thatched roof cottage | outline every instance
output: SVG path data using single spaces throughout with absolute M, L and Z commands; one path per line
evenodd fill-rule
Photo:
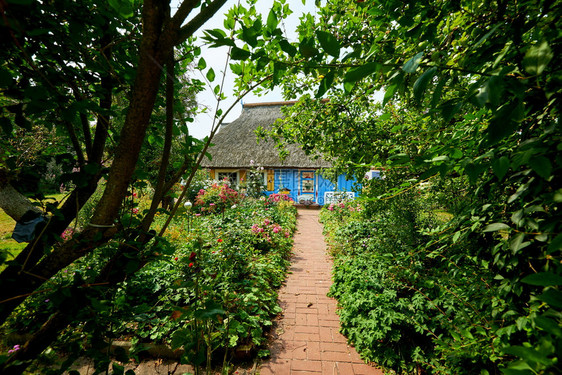
M 219 180 L 228 178 L 232 184 L 237 185 L 246 180 L 247 171 L 259 166 L 264 168 L 264 182 L 267 194 L 279 193 L 287 194 L 294 200 L 301 203 L 322 205 L 331 201 L 336 194 L 336 185 L 323 177 L 320 173 L 322 169 L 332 167 L 330 163 L 319 157 L 313 158 L 306 155 L 299 145 L 293 144 L 286 146 L 288 153 L 287 157 L 281 159 L 273 141 L 258 140 L 255 131 L 260 127 L 267 129 L 278 119 L 283 116 L 281 108 L 295 102 L 276 102 L 274 103 L 264 103 L 244 104 L 240 117 L 231 123 L 222 126 L 211 142 L 215 145 L 210 148 L 211 160 L 205 158 L 201 166 L 211 169 L 211 178 Z M 344 192 L 351 197 L 356 195 L 352 191 L 353 181 L 349 180 L 343 175 L 338 177 L 337 186 L 337 191 Z

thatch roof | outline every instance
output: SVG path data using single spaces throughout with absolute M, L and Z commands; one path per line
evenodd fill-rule
M 268 130 L 277 119 L 283 117 L 280 107 L 294 104 L 294 102 L 277 102 L 273 103 L 266 103 L 244 104 L 240 117 L 227 125 L 223 124 L 211 142 L 215 145 L 209 149 L 212 159 L 205 158 L 202 163 L 202 167 L 213 168 L 252 168 L 251 161 L 258 165 L 268 168 L 325 168 L 332 165 L 321 158 L 314 159 L 306 155 L 299 145 L 291 144 L 285 147 L 289 154 L 285 159 L 281 160 L 279 156 L 279 151 L 272 140 L 258 140 L 255 132 L 260 126 Z

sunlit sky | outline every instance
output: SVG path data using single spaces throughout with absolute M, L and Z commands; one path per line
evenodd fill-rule
M 284 21 L 285 30 L 289 41 L 296 41 L 296 35 L 295 30 L 300 18 L 303 13 L 310 13 L 315 14 L 316 10 L 313 0 L 306 0 L 303 6 L 303 0 L 285 0 L 293 12 L 288 19 Z M 227 47 L 215 48 L 204 48 L 202 50 L 202 55 L 209 66 L 213 68 L 217 75 L 214 85 L 220 82 L 221 76 L 224 71 L 227 52 Z M 224 15 L 233 5 L 238 3 L 245 4 L 247 0 L 228 0 L 212 19 L 207 22 L 195 35 L 198 37 L 203 37 L 203 30 L 219 28 L 223 28 Z M 212 112 L 198 116 L 193 124 L 190 128 L 192 135 L 198 138 L 202 138 L 208 135 L 210 131 L 212 123 Z M 268 102 L 282 101 L 283 100 L 280 90 L 276 90 L 263 96 L 259 97 L 251 93 L 246 96 L 243 101 L 245 103 Z M 228 70 L 224 86 L 227 99 L 221 105 L 221 109 L 226 110 L 236 99 L 232 97 L 232 89 L 234 82 L 234 76 Z M 204 106 L 215 109 L 216 105 L 216 100 L 210 87 L 208 90 L 198 95 L 197 99 L 200 106 Z M 273 3 L 273 0 L 258 0 L 257 7 L 265 21 Z M 230 122 L 236 119 L 240 115 L 242 107 L 241 103 L 237 103 L 226 119 L 226 122 Z M 180 0 L 176 0 L 176 7 Z M 197 77 L 203 80 L 204 77 Z

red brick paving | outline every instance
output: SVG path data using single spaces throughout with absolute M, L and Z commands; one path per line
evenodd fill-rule
M 302 208 L 299 211 L 298 226 L 294 244 L 294 254 L 288 278 L 284 287 L 280 289 L 279 298 L 284 314 L 277 327 L 278 336 L 271 346 L 271 358 L 263 363 L 258 371 L 260 375 L 274 374 L 279 375 L 303 375 L 307 374 L 346 375 L 383 375 L 382 371 L 363 362 L 353 347 L 348 346 L 346 338 L 339 333 L 339 318 L 336 313 L 336 301 L 326 296 L 331 284 L 331 271 L 332 263 L 327 253 L 321 225 L 318 221 L 318 210 Z

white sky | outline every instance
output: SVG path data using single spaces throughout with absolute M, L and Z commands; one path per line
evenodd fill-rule
M 305 0 L 306 5 L 303 5 L 303 0 L 285 0 L 293 12 L 284 23 L 288 38 L 291 42 L 296 40 L 296 34 L 294 31 L 299 22 L 299 19 L 303 13 L 310 13 L 315 14 L 316 10 L 313 0 Z M 213 68 L 217 76 L 213 84 L 220 83 L 224 69 L 227 50 L 226 46 L 219 48 L 202 48 L 202 56 L 209 66 Z M 246 0 L 228 0 L 212 19 L 205 24 L 195 35 L 199 37 L 203 36 L 203 30 L 219 28 L 223 29 L 224 13 L 227 13 L 230 8 L 239 1 L 244 4 Z M 209 113 L 198 115 L 194 122 L 190 127 L 190 131 L 192 135 L 198 138 L 203 138 L 209 134 L 212 123 L 212 118 L 213 114 L 210 110 Z M 243 99 L 244 103 L 266 102 L 279 101 L 283 100 L 280 90 L 275 91 L 260 97 L 250 93 Z M 233 103 L 232 90 L 228 88 L 233 87 L 234 77 L 232 73 L 228 71 L 224 85 L 224 89 L 227 99 L 221 103 L 221 107 L 224 111 Z M 198 95 L 197 99 L 199 104 L 214 109 L 216 106 L 216 100 L 210 87 L 208 90 Z M 260 11 L 265 22 L 274 0 L 258 0 L 256 7 Z M 230 122 L 239 117 L 242 108 L 241 103 L 235 106 L 226 119 L 226 122 Z M 197 78 L 204 80 L 204 77 Z M 177 4 L 181 1 L 177 0 Z

